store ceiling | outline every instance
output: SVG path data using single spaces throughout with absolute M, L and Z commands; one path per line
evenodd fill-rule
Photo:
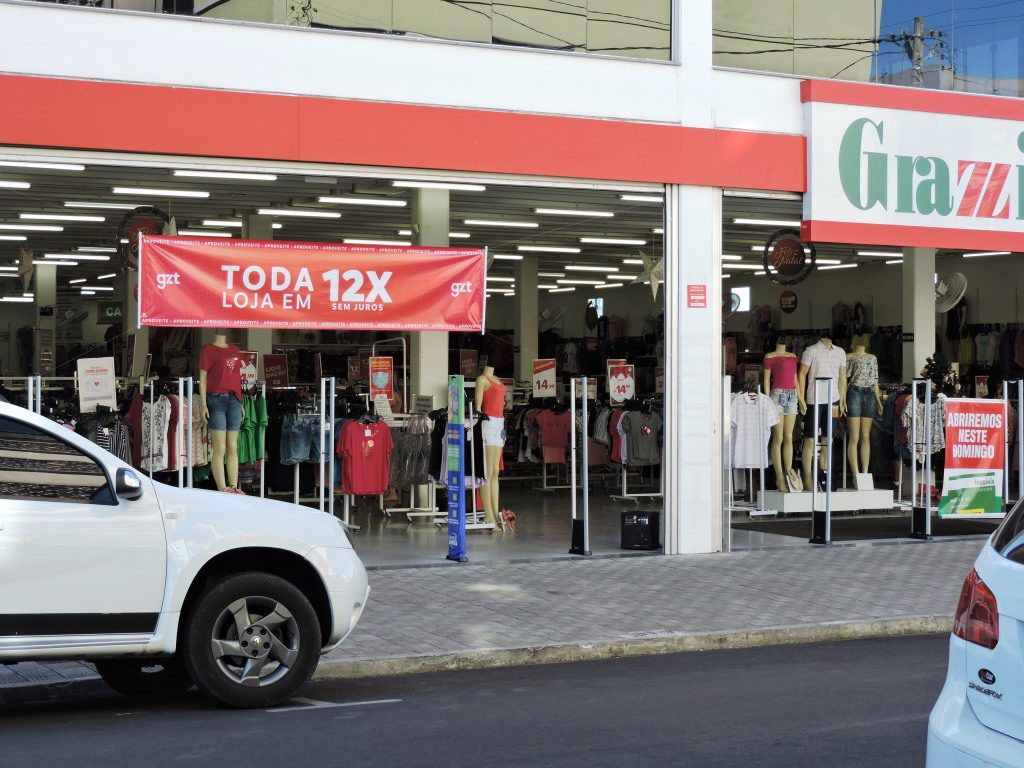
M 280 174 L 275 181 L 176 177 L 172 168 L 141 168 L 90 164 L 82 171 L 0 166 L 0 181 L 29 182 L 29 189 L 0 188 L 0 236 L 26 236 L 26 241 L 0 240 L 0 265 L 13 265 L 22 245 L 32 249 L 35 259 L 46 253 L 72 253 L 79 248 L 116 246 L 118 224 L 126 211 L 67 207 L 66 202 L 155 205 L 175 218 L 180 229 L 240 234 L 240 228 L 203 225 L 205 220 L 231 220 L 262 209 L 295 207 L 341 213 L 337 219 L 273 217 L 282 226 L 273 233 L 276 240 L 340 242 L 347 238 L 405 241 L 412 239 L 398 230 L 410 230 L 412 189 L 394 187 L 390 180 Z M 567 264 L 599 265 L 629 275 L 639 275 L 641 267 L 623 264 L 623 258 L 636 258 L 639 250 L 660 258 L 663 237 L 653 231 L 662 226 L 662 203 L 623 201 L 615 191 L 485 184 L 485 191 L 451 191 L 451 230 L 470 236 L 452 239 L 450 244 L 489 248 L 496 255 L 518 255 L 520 246 L 550 246 L 581 249 L 579 254 L 537 253 L 541 272 L 560 272 L 567 278 L 590 277 L 582 273 L 563 273 Z M 115 253 L 109 262 L 80 262 L 78 266 L 58 267 L 58 286 L 70 280 L 124 270 Z M 319 196 L 347 196 L 405 201 L 405 208 L 319 203 Z M 209 198 L 172 197 L 165 194 L 114 194 L 115 187 L 209 192 Z M 538 215 L 535 207 L 611 212 L 614 217 Z M 24 219 L 41 214 L 102 216 L 101 222 Z M 468 220 L 534 222 L 536 228 L 514 228 L 464 223 Z M 642 240 L 644 245 L 608 245 L 579 242 L 584 237 Z M 515 261 L 495 260 L 490 275 L 512 277 Z M 63 232 L 20 231 L 8 228 L 24 225 L 60 226 Z M 541 284 L 555 284 L 555 278 L 541 277 Z

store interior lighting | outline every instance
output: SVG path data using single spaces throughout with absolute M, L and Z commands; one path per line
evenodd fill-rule
M 394 187 L 407 188 L 438 189 L 444 189 L 454 191 L 466 191 L 481 192 L 486 191 L 486 187 L 478 184 L 447 182 L 415 181 L 399 180 L 395 180 L 391 182 Z
M 110 255 L 78 253 L 48 253 L 43 255 L 45 259 L 69 260 L 84 261 L 110 261 Z
M 224 238 L 231 238 L 233 233 L 214 230 L 203 230 L 179 229 L 177 234 L 180 236 L 203 237 Z
M 64 226 L 48 225 L 14 224 L 0 224 L 0 230 L 9 231 L 51 232 L 64 232 Z
M 32 262 L 33 265 L 44 265 L 44 264 L 52 266 L 78 266 L 78 262 L 76 261 L 59 260 L 33 259 Z
M 818 269 L 823 271 L 828 270 L 847 269 L 852 268 L 856 268 L 860 265 L 856 264 L 848 263 L 847 264 L 829 265 L 818 267 Z
M 122 210 L 126 211 L 135 209 L 138 205 L 134 204 L 118 203 L 92 201 L 64 201 L 63 206 L 70 208 L 103 209 L 116 210 Z
M 520 261 L 524 258 L 522 255 L 510 254 L 494 254 L 493 259 L 497 260 Z
M 864 250 L 858 250 L 856 255 L 867 257 L 890 257 L 888 258 L 902 257 L 903 253 L 900 251 L 886 251 Z
M 272 216 L 284 216 L 302 218 L 312 218 L 339 219 L 343 216 L 340 212 L 328 211 L 307 210 L 291 208 L 262 208 L 257 211 L 259 215 Z
M 655 203 L 661 204 L 664 199 L 662 195 L 623 194 L 619 195 L 620 200 L 628 202 Z
M 644 261 L 641 259 L 630 258 L 622 259 L 622 263 L 626 265 L 633 265 L 640 266 L 644 265 Z
M 211 171 L 183 169 L 178 169 L 173 171 L 173 175 L 177 177 L 204 178 L 228 180 L 257 181 L 263 181 L 270 182 L 277 181 L 277 175 L 261 173 L 241 172 Z
M 574 287 L 560 287 L 558 288 L 549 289 L 547 293 L 561 293 L 572 292 L 576 290 Z
M 171 188 L 148 188 L 126 187 L 113 187 L 111 191 L 115 194 L 154 197 L 209 198 L 210 193 L 206 191 L 192 190 L 186 190 Z
M 598 272 L 605 273 L 618 271 L 618 267 L 605 266 L 583 265 L 570 264 L 565 266 L 565 271 L 579 271 Z
M 533 208 L 534 212 L 541 215 L 570 216 L 604 218 L 610 218 L 614 217 L 615 213 L 610 211 L 571 209 L 549 208 Z
M 115 273 L 107 273 L 109 274 L 100 275 L 96 278 L 99 279 L 112 279 L 116 277 L 118 275 Z
M 517 250 L 524 252 L 553 253 L 558 253 L 577 254 L 581 252 L 581 248 L 554 246 L 532 246 L 518 245 Z
M 106 217 L 100 216 L 65 214 L 47 214 L 21 213 L 18 218 L 24 220 L 47 221 L 86 222 L 103 223 Z
M 751 226 L 765 226 L 788 227 L 798 228 L 801 224 L 801 221 L 787 220 L 766 219 L 750 218 L 732 218 L 733 224 Z
M 80 246 L 76 250 L 80 252 L 107 253 L 116 253 L 118 249 L 111 247 Z
M 612 288 L 623 287 L 624 283 L 616 283 L 604 283 L 594 286 L 598 289 Z
M 581 237 L 580 242 L 586 244 L 621 245 L 631 245 L 640 246 L 648 244 L 646 240 L 638 239 L 616 238 L 592 237 Z
M 995 256 L 1000 256 L 1011 255 L 1011 252 L 1007 251 L 997 251 L 993 252 L 982 252 L 964 253 L 962 258 L 973 258 Z
M 27 241 L 27 237 L 20 235 L 0 235 L 0 241 L 15 241 L 20 242 Z
M 18 189 L 22 190 L 31 188 L 31 184 L 26 182 L 22 182 L 6 180 L 0 180 L 0 188 L 14 189 Z
M 539 227 L 539 223 L 534 222 L 516 221 L 491 220 L 487 219 L 463 219 L 463 223 L 468 226 L 473 226 L 514 228 L 535 229 Z
M 67 171 L 84 171 L 87 166 L 80 164 L 49 162 L 23 161 L 0 161 L 0 167 L 8 167 L 32 169 L 58 170 Z
M 408 203 L 405 199 L 393 198 L 369 197 L 333 196 L 319 196 L 318 201 L 325 204 L 341 204 L 371 206 L 384 207 L 406 207 Z
M 579 279 L 573 278 L 564 278 L 556 280 L 556 282 L 561 285 L 599 285 L 604 283 L 604 281 L 600 280 Z
M 376 239 L 350 238 L 346 238 L 342 240 L 344 244 L 357 245 L 401 246 L 412 246 L 411 241 L 380 240 Z

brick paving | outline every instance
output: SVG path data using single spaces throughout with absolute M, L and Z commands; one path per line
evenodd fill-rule
M 695 556 L 611 558 L 371 570 L 372 596 L 363 618 L 347 642 L 327 656 L 328 661 L 359 661 L 573 644 L 585 644 L 706 632 L 720 632 L 952 614 L 964 577 L 985 542 L 976 540 L 785 549 Z M 43 684 L 92 677 L 90 665 L 74 663 L 0 666 L 0 686 Z

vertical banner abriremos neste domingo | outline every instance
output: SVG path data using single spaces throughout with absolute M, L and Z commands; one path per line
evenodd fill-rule
M 466 548 L 466 507 L 465 458 L 465 409 L 464 378 L 460 375 L 450 375 L 448 379 L 448 415 L 445 452 L 448 499 L 448 550 L 447 559 L 463 563 L 468 559 Z
M 161 236 L 141 238 L 139 274 L 139 325 L 190 327 L 429 331 L 484 331 L 486 250 L 455 248 L 348 246 L 337 244 Z
M 987 399 L 947 399 L 946 404 L 946 421 L 945 428 L 946 456 L 939 513 L 940 517 L 958 518 L 967 517 L 1001 517 L 1003 513 L 1003 487 L 1004 457 L 1007 425 L 1004 401 Z

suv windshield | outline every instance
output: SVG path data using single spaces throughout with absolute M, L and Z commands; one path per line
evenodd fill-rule
M 1017 503 L 997 530 L 992 539 L 993 546 L 999 554 L 1015 562 L 1024 564 L 1024 500 Z

